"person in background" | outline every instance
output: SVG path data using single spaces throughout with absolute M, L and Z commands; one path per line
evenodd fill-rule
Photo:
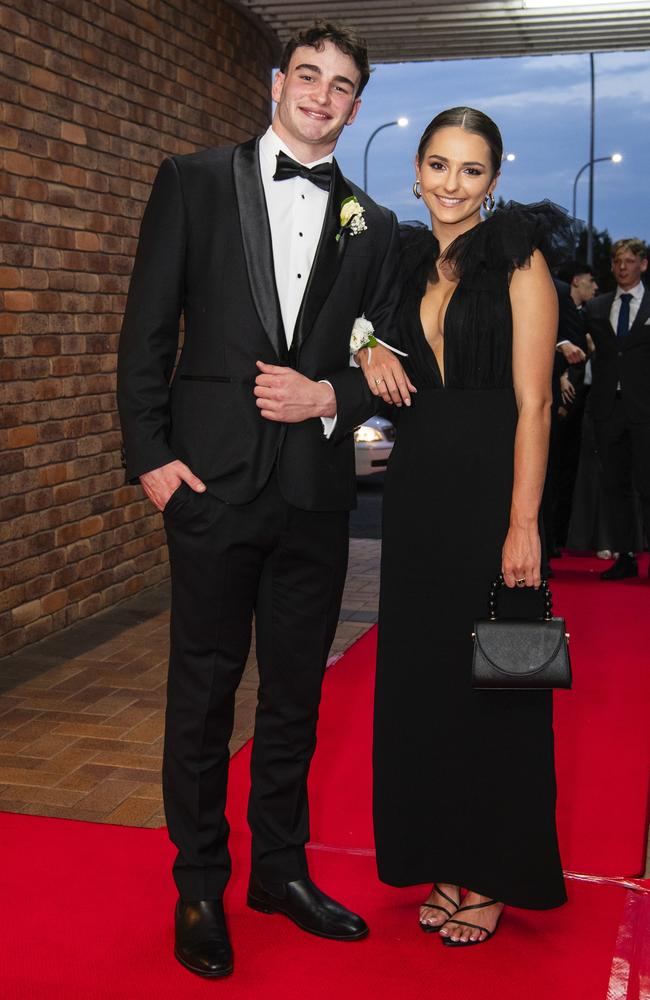
M 583 328 L 570 294 L 570 287 L 566 282 L 553 278 L 558 298 L 559 311 L 557 339 L 552 378 L 552 401 L 548 464 L 542 503 L 542 513 L 548 559 L 559 556 L 560 552 L 555 535 L 555 524 L 559 485 L 559 444 L 561 412 L 563 405 L 562 378 L 570 365 L 585 365 L 587 344 Z M 547 562 L 543 570 L 545 576 L 552 576 L 552 571 Z
M 557 434 L 555 444 L 555 505 L 553 523 L 554 543 L 559 550 L 566 545 L 572 508 L 572 501 L 579 460 L 584 412 L 589 390 L 586 369 L 590 362 L 583 359 L 577 362 L 569 362 L 560 376 L 560 400 L 557 410 Z M 568 285 L 568 296 L 559 295 L 560 307 L 560 335 L 562 331 L 562 314 L 564 310 L 567 321 L 576 331 L 573 338 L 580 345 L 581 353 L 587 350 L 587 342 L 584 309 L 585 304 L 593 298 L 598 289 L 593 270 L 589 265 L 575 260 L 558 275 Z
M 590 399 L 597 448 L 601 459 L 607 511 L 612 533 L 613 549 L 619 553 L 617 559 L 600 577 L 605 580 L 618 580 L 639 575 L 634 551 L 635 513 L 634 485 L 639 495 L 646 538 L 650 537 L 650 297 L 642 281 L 648 265 L 646 245 L 638 238 L 619 239 L 612 247 L 612 271 L 617 284 L 616 291 L 592 299 L 585 307 L 587 327 L 595 348 Z

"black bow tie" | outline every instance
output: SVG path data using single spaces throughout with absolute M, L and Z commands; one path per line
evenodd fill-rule
M 299 176 L 313 182 L 320 190 L 329 191 L 332 177 L 332 163 L 321 163 L 312 168 L 304 166 L 281 151 L 277 155 L 277 165 L 273 180 L 280 181 Z

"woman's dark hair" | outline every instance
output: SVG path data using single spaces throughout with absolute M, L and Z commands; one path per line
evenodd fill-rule
M 370 71 L 366 41 L 351 28 L 341 25 L 321 20 L 317 20 L 312 26 L 296 33 L 289 39 L 284 48 L 281 58 L 279 68 L 282 73 L 286 74 L 292 55 L 299 46 L 307 46 L 315 48 L 319 53 L 323 49 L 324 43 L 328 41 L 335 45 L 340 51 L 352 59 L 360 73 L 361 77 L 356 97 L 360 96 L 370 77 Z
M 482 137 L 488 145 L 494 174 L 500 170 L 503 154 L 503 143 L 500 131 L 495 122 L 481 111 L 468 107 L 455 107 L 441 112 L 428 124 L 420 140 L 418 148 L 418 161 L 422 162 L 427 148 L 434 134 L 443 128 L 458 127 Z

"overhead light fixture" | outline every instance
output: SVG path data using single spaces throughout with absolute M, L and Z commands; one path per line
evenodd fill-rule
M 618 153 L 614 153 L 611 157 L 612 162 L 617 163 L 618 163 L 622 162 L 623 158 L 622 154 Z
M 516 154 L 512 152 L 507 152 L 509 153 L 504 154 L 503 159 L 507 161 L 508 162 L 514 162 L 516 159 Z
M 401 117 L 397 119 L 397 123 L 400 127 L 404 127 L 408 125 L 410 120 L 406 117 Z

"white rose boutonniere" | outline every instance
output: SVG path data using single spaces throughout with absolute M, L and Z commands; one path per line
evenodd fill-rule
M 377 346 L 377 341 L 374 335 L 374 328 L 372 323 L 363 316 L 355 319 L 350 340 L 350 353 L 354 354 L 365 347 L 372 348 Z
M 351 236 L 355 236 L 367 230 L 367 226 L 363 217 L 365 209 L 358 201 L 355 196 L 350 196 L 341 203 L 339 222 L 340 222 L 340 227 L 335 240 L 339 241 L 344 231 L 348 231 Z

